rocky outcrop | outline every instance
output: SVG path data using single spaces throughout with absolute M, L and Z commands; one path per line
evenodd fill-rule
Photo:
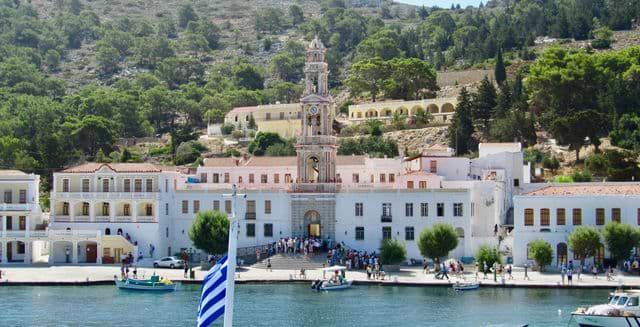
M 435 144 L 448 145 L 447 134 L 447 126 L 438 126 L 436 127 L 429 127 L 421 129 L 404 130 L 385 133 L 384 136 L 396 140 L 398 144 L 400 155 L 404 154 L 406 148 L 411 152 L 422 152 L 427 148 Z

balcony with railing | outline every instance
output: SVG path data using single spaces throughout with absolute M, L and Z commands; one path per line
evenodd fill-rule
M 103 215 L 99 216 L 95 216 L 95 222 L 110 222 L 110 216 L 106 216 Z
M 143 199 L 159 199 L 160 195 L 160 192 L 56 192 L 54 197 L 58 199 L 65 199 L 88 200 L 118 200 L 122 199 L 126 200 Z
M 336 145 L 337 143 L 337 138 L 334 136 L 320 135 L 317 135 L 313 136 L 301 136 L 297 139 L 299 144 L 312 145 Z
M 381 222 L 384 223 L 391 223 L 392 221 L 392 215 L 390 214 L 382 214 L 381 217 Z
M 100 236 L 101 232 L 93 230 L 48 230 L 49 237 L 68 238 L 96 238 Z
M 133 216 L 115 216 L 115 222 L 133 222 Z
M 138 221 L 136 222 L 147 222 L 145 223 L 152 222 L 156 222 L 156 217 L 154 216 L 138 216 L 136 220 Z
M 30 211 L 34 208 L 34 204 L 30 203 L 0 203 L 0 212 L 7 211 L 11 212 L 20 211 Z
M 76 222 L 89 222 L 90 220 L 90 216 L 86 215 L 77 215 L 79 216 L 74 216 L 73 221 Z
M 71 216 L 67 215 L 55 215 L 54 217 L 54 221 L 57 222 L 71 222 Z

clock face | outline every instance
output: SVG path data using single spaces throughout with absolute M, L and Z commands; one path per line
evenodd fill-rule
M 316 106 L 312 106 L 309 110 L 310 113 L 314 115 L 318 113 L 318 108 Z

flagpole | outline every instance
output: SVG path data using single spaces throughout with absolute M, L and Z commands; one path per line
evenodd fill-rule
M 227 258 L 228 256 L 227 273 L 224 318 L 224 327 L 232 327 L 233 325 L 234 288 L 235 284 L 234 281 L 236 268 L 237 246 L 237 241 L 239 226 L 239 220 L 236 216 L 236 210 L 237 188 L 235 184 L 233 186 L 233 191 L 231 195 L 232 199 L 232 208 L 229 232 L 228 251 Z

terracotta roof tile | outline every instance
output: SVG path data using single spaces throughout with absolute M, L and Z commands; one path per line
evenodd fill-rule
M 136 173 L 157 172 L 161 172 L 165 168 L 169 167 L 163 167 L 152 164 L 146 163 L 102 163 L 88 162 L 80 165 L 68 168 L 62 171 L 64 173 L 93 173 L 97 171 L 106 166 L 108 168 L 118 173 Z
M 557 186 L 547 186 L 537 190 L 530 192 L 524 195 L 531 196 L 552 196 L 575 195 L 640 195 L 640 184 L 614 185 L 608 185 L 605 184 L 601 185 L 579 185 Z
M 225 158 L 205 158 L 204 161 L 204 167 L 233 167 L 237 166 L 237 162 L 239 159 L 231 157 L 227 157 Z
M 241 164 L 245 166 L 258 167 L 268 167 L 295 166 L 297 165 L 297 157 L 291 156 L 283 157 L 279 157 L 255 156 L 251 157 L 242 163 Z

